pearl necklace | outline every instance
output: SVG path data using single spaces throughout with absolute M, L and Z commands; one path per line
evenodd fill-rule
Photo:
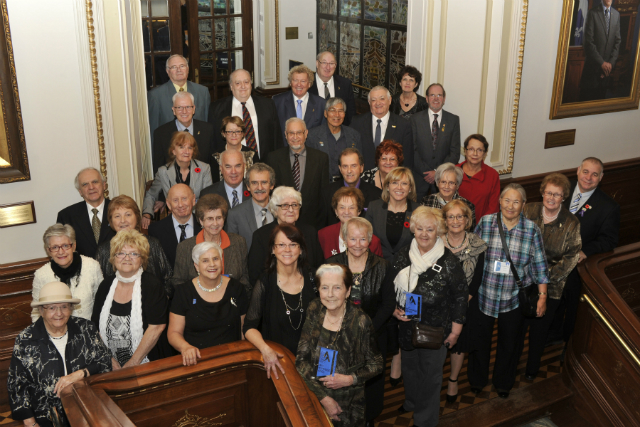
M 553 221 L 558 217 L 560 210 L 559 208 L 558 212 L 554 215 L 556 216 L 551 217 L 547 216 L 546 211 L 546 209 L 543 205 L 543 215 L 544 219 L 548 222 L 552 222 Z
M 51 339 L 56 340 L 60 340 L 67 336 L 68 332 L 68 327 L 67 329 L 63 335 L 59 337 L 53 337 L 47 330 L 47 333 Z
M 197 284 L 200 289 L 205 292 L 211 293 L 217 291 L 222 286 L 223 280 L 221 275 L 220 282 L 216 287 L 215 287 L 211 289 L 203 287 L 200 282 L 199 277 L 197 279 Z

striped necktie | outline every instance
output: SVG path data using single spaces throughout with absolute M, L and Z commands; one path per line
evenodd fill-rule
M 232 208 L 236 207 L 239 203 L 238 195 L 237 190 L 233 190 L 232 193 Z
M 91 225 L 92 223 L 92 228 L 94 236 L 96 243 L 100 242 L 99 241 L 100 232 L 101 226 L 101 222 L 97 215 L 99 211 L 95 208 L 93 208 L 92 211 L 93 215 Z
M 257 146 L 254 127 L 252 123 L 251 116 L 244 102 L 242 102 L 243 120 L 245 127 L 245 140 L 248 147 L 249 148 L 257 152 Z
M 300 192 L 300 176 L 301 172 L 300 171 L 299 154 L 294 154 L 295 159 L 294 162 L 292 169 L 292 173 L 294 180 L 295 189 Z
M 572 202 L 569 210 L 573 215 L 578 209 L 579 203 L 582 197 L 582 195 L 583 194 L 579 193 L 578 194 Z
M 435 152 L 437 144 L 438 124 L 437 117 L 438 119 L 438 114 L 434 114 L 434 118 L 431 131 L 433 147 L 434 152 Z

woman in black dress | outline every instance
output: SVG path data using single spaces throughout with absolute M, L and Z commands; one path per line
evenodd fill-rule
M 422 78 L 422 74 L 413 66 L 407 65 L 398 73 L 398 78 L 402 91 L 393 96 L 390 110 L 394 113 L 408 120 L 413 114 L 428 109 L 428 104 L 426 98 L 417 94 Z
M 196 245 L 192 252 L 192 257 L 198 276 L 177 287 L 171 306 L 168 333 L 169 343 L 182 354 L 184 366 L 195 365 L 200 357 L 200 350 L 205 348 L 237 341 L 243 339 L 242 328 L 249 301 L 244 285 L 237 280 L 222 275 L 223 253 L 221 247 L 212 242 L 203 242 Z
M 285 356 L 273 350 L 264 340 L 270 340 L 282 345 L 295 355 L 306 316 L 306 310 L 311 300 L 316 299 L 317 293 L 312 274 L 307 267 L 307 250 L 303 234 L 293 225 L 283 223 L 276 226 L 270 235 L 269 246 L 271 250 L 269 268 L 260 278 L 254 287 L 244 329 L 246 339 L 256 346 L 262 353 L 268 379 L 272 374 L 278 379 L 278 368 L 284 373 L 278 359 Z

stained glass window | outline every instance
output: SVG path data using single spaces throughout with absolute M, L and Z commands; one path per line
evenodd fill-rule
M 324 13 L 328 14 L 335 15 L 337 10 L 337 1 L 339 0 L 319 0 L 319 7 L 320 13 Z
M 360 32 L 360 25 L 358 24 L 340 22 L 340 55 L 339 74 L 350 79 L 353 82 L 360 81 L 359 75 L 361 53 Z
M 319 40 L 319 52 L 329 51 L 336 55 L 337 39 L 337 28 L 336 21 L 324 19 L 320 19 L 319 26 L 318 36 Z
M 365 20 L 372 20 L 382 22 L 388 22 L 388 0 L 365 0 Z
M 363 48 L 365 53 L 363 59 L 363 85 L 370 88 L 380 85 L 385 85 L 387 65 L 386 61 L 387 41 L 387 30 L 382 28 L 370 26 L 364 26 L 364 43 Z
M 397 24 L 403 25 L 407 26 L 407 20 L 408 0 L 392 0 L 392 23 Z
M 346 17 L 352 17 L 356 18 L 361 16 L 361 0 L 340 0 L 341 7 L 340 5 L 341 16 Z
M 390 56 L 390 68 L 389 66 L 390 76 L 389 89 L 392 95 L 400 91 L 398 78 L 397 76 L 400 71 L 405 65 L 407 32 L 405 31 L 400 31 L 392 30 L 391 33 Z

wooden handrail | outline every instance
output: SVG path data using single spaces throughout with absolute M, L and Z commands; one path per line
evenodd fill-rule
M 372 89 L 370 88 L 368 88 L 358 84 L 352 83 L 352 86 L 357 88 L 369 91 Z

